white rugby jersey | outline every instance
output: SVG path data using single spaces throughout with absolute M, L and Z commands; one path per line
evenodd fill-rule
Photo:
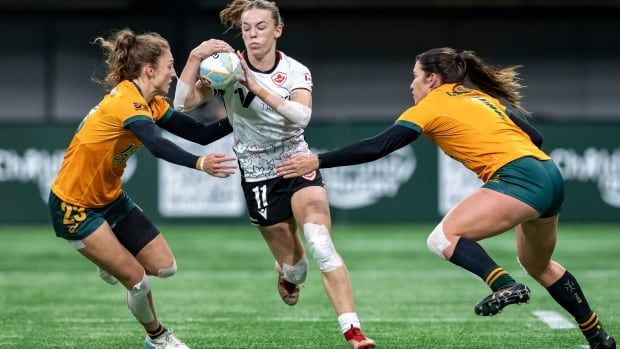
M 248 91 L 246 87 L 237 82 L 218 92 L 222 94 L 227 111 L 229 120 L 233 128 L 234 140 L 233 148 L 239 161 L 243 176 L 247 182 L 254 182 L 277 177 L 275 166 L 293 154 L 302 152 L 309 153 L 309 149 L 303 135 L 304 129 L 285 118 L 259 98 Z M 310 72 L 307 67 L 277 50 L 275 67 L 269 71 L 263 72 L 257 70 L 250 66 L 257 81 L 269 91 L 286 99 L 290 99 L 290 93 L 296 89 L 305 89 L 312 92 L 312 80 Z

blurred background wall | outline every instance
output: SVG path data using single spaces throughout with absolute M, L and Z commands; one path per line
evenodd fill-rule
M 620 32 L 620 1 L 484 0 L 386 0 L 368 1 L 287 0 L 278 2 L 285 22 L 285 31 L 278 47 L 311 67 L 316 86 L 313 119 L 345 120 L 376 119 L 391 120 L 410 104 L 409 85 L 413 60 L 416 54 L 433 47 L 447 46 L 473 50 L 497 65 L 523 65 L 525 105 L 540 119 L 567 120 L 619 120 L 620 47 L 617 37 Z M 68 1 L 2 0 L 0 4 L 1 51 L 0 56 L 0 121 L 53 122 L 79 120 L 100 98 L 103 90 L 89 79 L 103 76 L 101 51 L 90 43 L 95 37 L 108 34 L 113 29 L 130 27 L 137 31 L 157 31 L 170 40 L 176 60 L 176 67 L 179 73 L 191 48 L 207 38 L 224 38 L 240 49 L 243 44 L 235 31 L 224 34 L 225 29 L 219 22 L 218 13 L 227 3 L 221 0 L 165 1 L 96 0 Z
M 409 88 L 415 55 L 430 48 L 444 46 L 472 50 L 497 65 L 522 65 L 522 76 L 526 85 L 524 103 L 534 116 L 534 122 L 550 134 L 546 144 L 562 150 L 565 177 L 573 173 L 594 197 L 616 195 L 617 206 L 599 198 L 593 210 L 605 210 L 605 220 L 620 220 L 620 149 L 615 134 L 620 128 L 620 46 L 617 39 L 620 32 L 620 2 L 607 0 L 502 0 L 383 0 L 369 1 L 288 0 L 278 2 L 286 29 L 277 47 L 311 68 L 314 84 L 313 122 L 307 134 L 318 140 L 314 145 L 324 149 L 343 144 L 345 137 L 330 136 L 335 126 L 340 134 L 355 133 L 351 140 L 372 134 L 390 124 L 401 112 L 412 104 Z M 217 15 L 227 2 L 222 0 L 152 1 L 110 0 L 1 0 L 0 5 L 0 122 L 0 196 L 21 196 L 24 205 L 31 190 L 43 192 L 61 158 L 55 152 L 64 149 L 76 124 L 100 99 L 105 91 L 91 80 L 105 76 L 101 50 L 90 42 L 97 36 L 106 36 L 114 29 L 129 27 L 137 32 L 157 31 L 170 41 L 178 73 L 182 69 L 189 51 L 203 40 L 220 37 L 241 50 L 243 42 L 235 31 L 226 32 Z M 2 207 L 0 221 L 45 220 L 45 207 L 36 193 L 37 214 L 21 216 L 19 207 Z M 424 220 L 436 219 L 442 212 L 437 188 L 433 188 L 432 212 L 418 217 Z M 371 204 L 397 210 L 399 206 L 398 187 L 385 201 Z M 348 208 L 336 209 L 336 217 L 367 217 L 366 212 Z M 416 167 L 439 166 L 441 158 L 431 146 L 434 157 Z M 579 214 L 580 202 L 574 209 L 573 219 L 597 220 L 601 217 Z M 146 195 L 144 201 L 159 200 L 154 215 L 166 216 L 160 200 Z M 424 212 L 429 209 L 422 203 L 413 211 Z M 41 155 L 48 167 L 36 167 Z M 33 162 L 32 167 L 20 168 L 22 162 Z M 399 218 L 406 221 L 410 216 L 404 210 Z M 34 157 L 29 149 L 45 152 Z M 611 178 L 601 184 L 602 173 Z M 431 176 L 439 182 L 436 168 Z M 154 165 L 149 170 L 157 171 L 162 165 Z M 39 189 L 30 188 L 38 180 Z M 608 133 L 598 136 L 599 129 Z M 38 178 L 49 171 L 45 179 Z

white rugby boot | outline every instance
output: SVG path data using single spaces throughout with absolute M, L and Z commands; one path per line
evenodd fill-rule
M 144 344 L 145 349 L 190 349 L 185 343 L 180 340 L 173 334 L 171 330 L 168 330 L 162 334 L 154 339 L 151 339 L 147 334 Z

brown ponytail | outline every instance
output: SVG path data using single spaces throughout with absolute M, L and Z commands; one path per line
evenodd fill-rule
M 113 33 L 107 40 L 98 36 L 92 43 L 98 45 L 103 49 L 108 69 L 104 84 L 111 88 L 115 86 L 122 81 L 135 79 L 140 76 L 142 67 L 146 64 L 151 64 L 156 65 L 159 57 L 166 51 L 170 49 L 168 42 L 157 33 L 146 33 L 137 35 L 131 30 L 126 28 Z
M 436 73 L 441 77 L 442 83 L 455 83 L 462 84 L 466 82 L 470 82 L 482 91 L 493 97 L 504 100 L 514 108 L 526 115 L 529 113 L 521 106 L 521 95 L 519 91 L 523 86 L 521 85 L 517 70 L 521 66 L 513 66 L 502 68 L 495 68 L 486 63 L 472 51 L 464 51 L 457 53 L 453 48 L 436 48 L 425 52 L 417 56 L 416 59 L 421 65 L 423 70 L 427 73 Z

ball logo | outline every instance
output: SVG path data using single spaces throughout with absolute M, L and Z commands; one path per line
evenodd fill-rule
M 316 177 L 317 174 L 316 171 L 312 171 L 312 172 L 307 174 L 302 177 L 303 178 L 309 181 L 313 181 Z
M 272 76 L 272 80 L 276 85 L 280 86 L 286 81 L 287 77 L 286 73 L 278 72 L 273 75 Z
M 242 73 L 242 69 L 239 58 L 235 54 L 228 52 L 222 52 L 210 56 L 200 62 L 199 71 L 200 80 L 201 80 L 203 84 L 213 89 L 221 89 L 237 82 Z

